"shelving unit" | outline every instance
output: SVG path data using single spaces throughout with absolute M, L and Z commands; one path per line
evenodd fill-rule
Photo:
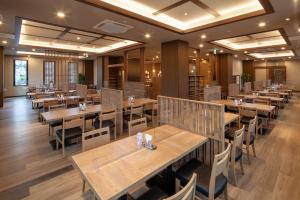
M 189 75 L 189 83 L 188 85 L 189 99 L 194 100 L 202 100 L 203 98 L 204 78 L 203 80 L 203 77 L 205 76 L 197 75 Z
M 116 89 L 122 89 L 122 72 L 123 64 L 116 64 L 112 65 L 108 65 L 109 73 L 109 88 Z

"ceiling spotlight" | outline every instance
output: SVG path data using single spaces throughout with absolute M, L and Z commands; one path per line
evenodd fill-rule
M 220 53 L 223 53 L 225 51 L 221 50 L 220 49 Z
M 77 36 L 77 40 L 80 40 L 82 38 L 78 37 Z
M 198 52 L 194 51 L 192 52 L 195 54 Z
M 157 55 L 156 58 L 157 59 L 160 57 Z
M 32 51 L 35 52 L 37 50 L 33 48 Z
M 290 59 L 293 57 L 288 57 Z
M 62 18 L 66 17 L 65 16 L 65 13 L 61 12 L 57 12 L 56 16 L 57 14 L 57 17 Z
M 286 21 L 290 21 L 290 18 L 285 18 Z
M 261 22 L 257 25 L 260 27 L 265 27 L 266 25 L 266 23 L 265 22 Z
M 285 50 L 286 48 L 285 47 L 281 47 L 281 50 Z
M 234 57 L 237 58 L 239 56 L 235 54 Z
M 187 16 L 189 14 L 185 12 L 184 15 Z
M 209 53 L 206 53 L 206 56 L 209 56 Z
M 2 41 L 3 44 L 7 44 L 8 42 L 5 40 Z
M 3 17 L 4 16 L 0 15 L 0 25 L 4 24 L 3 23 Z
M 248 52 L 249 51 L 244 51 L 244 54 L 247 54 Z
M 151 36 L 151 35 L 147 33 L 146 35 L 145 33 L 145 38 L 150 38 Z
M 199 44 L 199 47 L 202 48 L 205 46 L 203 44 Z
M 206 37 L 206 35 L 204 34 L 200 36 L 202 37 L 200 38 L 205 39 Z
M 298 32 L 300 32 L 300 28 L 298 28 Z

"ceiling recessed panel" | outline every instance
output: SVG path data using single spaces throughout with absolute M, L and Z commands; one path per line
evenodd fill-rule
M 242 50 L 249 49 L 262 48 L 272 46 L 285 45 L 288 43 L 287 42 L 281 34 L 280 31 L 276 30 L 277 31 L 272 31 L 256 34 L 251 34 L 243 36 L 236 37 L 230 38 L 214 41 L 211 43 L 225 47 L 232 50 Z
M 135 45 L 141 44 L 142 43 L 130 40 L 122 39 L 111 36 L 105 36 L 102 34 L 92 33 L 84 31 L 57 26 L 50 25 L 41 23 L 27 20 L 22 20 L 20 30 L 19 44 L 22 45 L 32 46 L 63 50 L 84 52 L 95 53 L 104 53 L 122 48 L 129 47 Z
M 289 50 L 285 50 L 287 51 L 282 51 L 268 52 L 264 52 L 250 53 L 249 55 L 253 56 L 254 57 L 259 59 L 272 58 L 289 57 L 293 57 L 294 55 L 293 51 Z
M 93 5 L 103 7 L 145 21 L 170 29 L 183 33 L 186 33 L 194 30 L 222 24 L 263 14 L 268 12 L 273 9 L 265 9 L 260 2 L 261 0 L 163 0 L 159 1 L 149 0 L 126 0 L 126 2 L 123 0 L 97 0 L 99 1 L 91 0 L 83 0 L 86 2 Z M 268 0 L 264 0 L 264 6 L 270 5 Z

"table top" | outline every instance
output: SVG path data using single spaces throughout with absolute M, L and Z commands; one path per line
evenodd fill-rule
M 225 126 L 231 123 L 239 118 L 239 115 L 237 114 L 225 112 L 224 115 L 224 122 Z
M 262 104 L 252 103 L 244 103 L 243 101 L 243 103 L 239 105 L 235 104 L 233 100 L 225 99 L 227 100 L 214 100 L 210 102 L 221 104 L 228 106 L 237 107 L 243 107 L 253 109 L 260 110 L 258 111 L 272 112 L 275 108 L 275 106 L 266 105 Z
M 91 114 L 101 112 L 107 112 L 116 108 L 112 105 L 104 105 L 100 104 L 102 105 L 88 105 L 84 111 L 80 111 L 79 108 L 79 107 L 68 109 L 63 109 L 55 110 L 47 112 L 44 112 L 41 114 L 43 118 L 46 122 L 53 121 L 61 119 L 68 117 L 82 116 L 87 114 Z
M 250 95 L 240 95 L 247 99 L 254 99 L 258 98 L 263 99 L 270 99 L 272 101 L 283 102 L 284 100 L 284 98 L 276 97 L 264 96 Z
M 128 108 L 132 106 L 133 105 L 144 105 L 153 103 L 157 103 L 157 100 L 148 98 L 136 98 L 134 103 L 133 104 L 129 104 L 128 101 L 129 100 L 124 100 L 123 103 L 123 108 Z
M 74 164 L 79 170 L 91 187 L 99 199 L 116 199 L 123 195 L 136 186 L 144 182 L 156 174 L 206 142 L 207 138 L 203 136 L 179 129 L 173 126 L 168 125 L 164 125 L 144 132 L 154 136 L 154 143 L 157 147 L 157 149 L 152 151 L 145 148 L 138 149 L 136 145 L 136 136 L 132 136 L 88 151 L 76 155 L 72 157 Z
M 63 99 L 56 97 L 41 98 L 37 99 L 33 99 L 32 102 L 34 104 L 44 103 L 44 101 L 58 100 L 62 100 L 65 101 L 67 99 L 76 99 L 81 97 L 79 96 L 64 96 L 64 97 Z
M 270 93 L 277 93 L 282 96 L 289 96 L 289 94 L 284 92 L 270 91 L 272 92 L 266 91 L 258 91 L 258 93 L 268 95 Z

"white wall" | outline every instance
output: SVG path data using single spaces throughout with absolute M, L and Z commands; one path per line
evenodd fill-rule
M 237 59 L 233 59 L 233 70 L 232 74 L 233 73 L 232 75 L 242 75 L 243 71 L 243 66 L 242 61 Z
M 255 70 L 255 81 L 265 81 L 267 76 L 267 69 L 262 68 L 258 68 L 256 69 Z
M 287 83 L 295 87 L 295 90 L 300 91 L 300 61 L 287 61 L 285 62 L 286 70 L 286 75 Z

